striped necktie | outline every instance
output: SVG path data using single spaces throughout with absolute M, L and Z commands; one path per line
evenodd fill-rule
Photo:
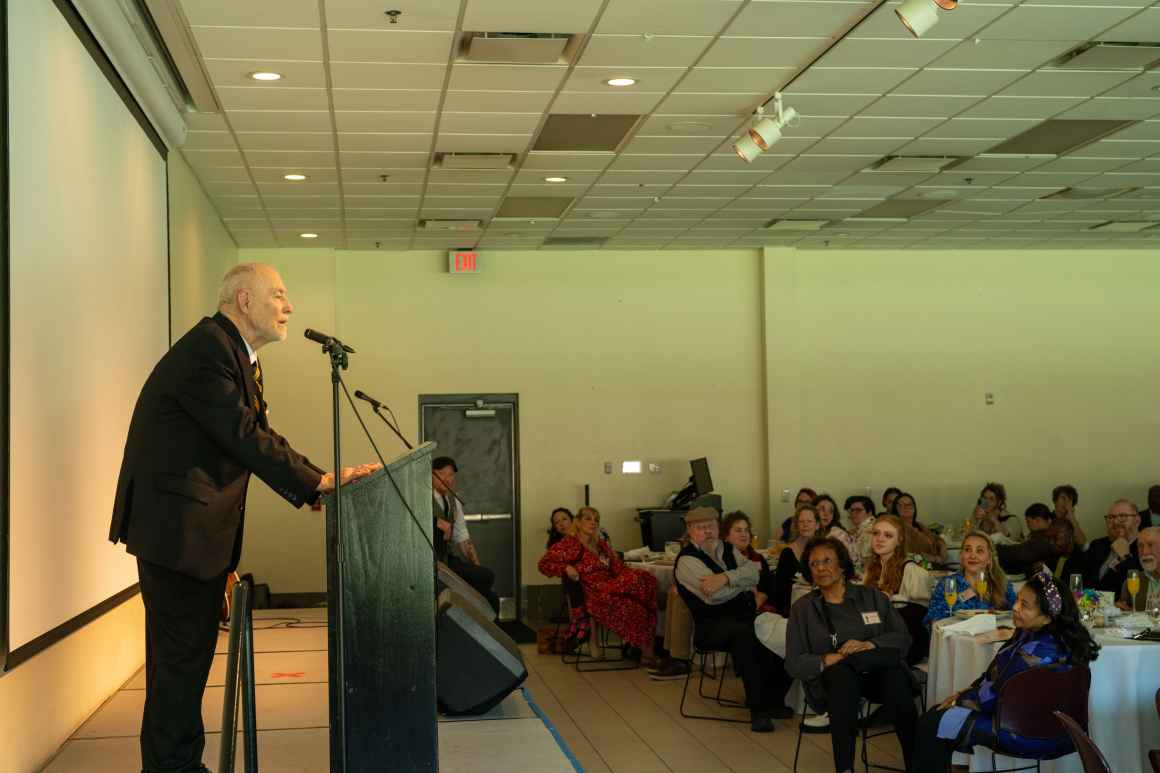
M 254 411 L 260 415 L 263 413 L 264 397 L 264 392 L 262 372 L 259 360 L 255 360 L 253 364 L 253 379 L 257 387 L 257 393 L 254 397 Z

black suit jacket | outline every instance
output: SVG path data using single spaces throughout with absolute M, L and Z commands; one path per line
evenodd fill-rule
M 132 415 L 117 487 L 109 539 L 126 544 L 128 552 L 144 560 L 201 579 L 210 579 L 236 567 L 241 551 L 246 491 L 251 473 L 256 474 L 275 491 L 297 507 L 314 500 L 322 472 L 269 427 L 244 342 L 236 327 L 222 314 L 204 318 L 162 357 L 144 384 Z
M 1141 569 L 1138 554 L 1138 546 L 1136 540 L 1131 543 L 1129 556 L 1100 578 L 1098 572 L 1111 552 L 1111 539 L 1105 536 L 1091 541 L 1087 547 L 1085 560 L 1084 581 L 1085 588 L 1092 588 L 1104 591 L 1118 591 L 1126 580 L 1129 569 Z

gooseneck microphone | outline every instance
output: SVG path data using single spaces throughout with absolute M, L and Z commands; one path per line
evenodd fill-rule
M 304 337 L 310 340 L 325 346 L 331 345 L 333 343 L 338 343 L 346 353 L 356 353 L 353 348 L 344 344 L 333 336 L 308 328 L 304 330 Z

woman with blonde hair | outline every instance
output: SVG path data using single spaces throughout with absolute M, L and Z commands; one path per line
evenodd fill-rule
M 658 668 L 661 664 L 654 651 L 654 639 L 657 616 L 656 579 L 650 574 L 627 567 L 600 533 L 600 513 L 593 507 L 584 507 L 579 510 L 572 526 L 571 534 L 553 545 L 539 561 L 538 568 L 544 575 L 552 577 L 567 577 L 580 582 L 583 587 L 588 612 L 596 621 L 618 634 L 624 641 L 641 649 L 643 656 L 641 662 L 647 667 Z
M 981 531 L 972 531 L 965 536 L 962 543 L 959 571 L 943 579 L 932 593 L 930 606 L 924 622 L 929 625 L 936 621 L 950 616 L 955 612 L 965 610 L 1012 609 L 1016 596 L 1013 586 L 999 564 L 997 553 L 989 536 Z

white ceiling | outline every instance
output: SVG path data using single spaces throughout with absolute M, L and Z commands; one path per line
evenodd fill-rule
M 183 151 L 239 245 L 253 247 L 320 245 L 351 248 L 416 249 L 469 246 L 536 249 L 549 237 L 607 237 L 605 248 L 692 248 L 772 245 L 886 247 L 1148 247 L 1160 240 L 1160 230 L 1116 234 L 1088 230 L 1109 220 L 1160 221 L 1160 70 L 1074 71 L 1044 66 L 1087 40 L 1160 41 L 1160 4 L 1147 0 L 965 0 L 922 39 L 911 39 L 894 15 L 895 2 L 863 0 L 284 0 L 180 0 L 224 114 L 189 114 L 190 137 Z M 1048 118 L 1132 119 L 1142 122 L 1060 158 L 976 158 L 948 172 L 891 174 L 864 171 L 886 155 L 976 155 Z M 482 65 L 455 62 L 456 41 L 462 30 L 588 33 L 575 66 Z M 545 118 L 552 113 L 640 113 L 640 125 L 618 153 L 529 153 Z M 730 150 L 754 109 L 779 89 L 802 116 L 769 151 L 748 165 Z M 576 202 L 559 221 L 499 222 L 490 219 L 507 196 L 574 196 Z M 842 221 L 892 197 L 948 199 L 947 204 L 904 222 Z M 431 168 L 436 152 L 514 152 L 513 170 L 461 172 Z M 1042 201 L 1040 197 L 1066 187 L 1140 189 L 1121 198 Z M 418 230 L 417 222 L 426 219 L 483 219 L 482 232 L 441 235 Z M 771 218 L 833 220 L 825 230 L 806 234 L 765 231 Z M 268 68 L 285 76 L 274 84 L 255 83 L 247 74 Z M 613 90 L 603 80 L 626 75 L 639 79 L 634 87 Z M 288 171 L 308 174 L 307 182 L 285 182 Z M 387 9 L 403 11 L 396 24 L 388 24 Z M 543 182 L 553 174 L 569 178 L 563 185 Z

